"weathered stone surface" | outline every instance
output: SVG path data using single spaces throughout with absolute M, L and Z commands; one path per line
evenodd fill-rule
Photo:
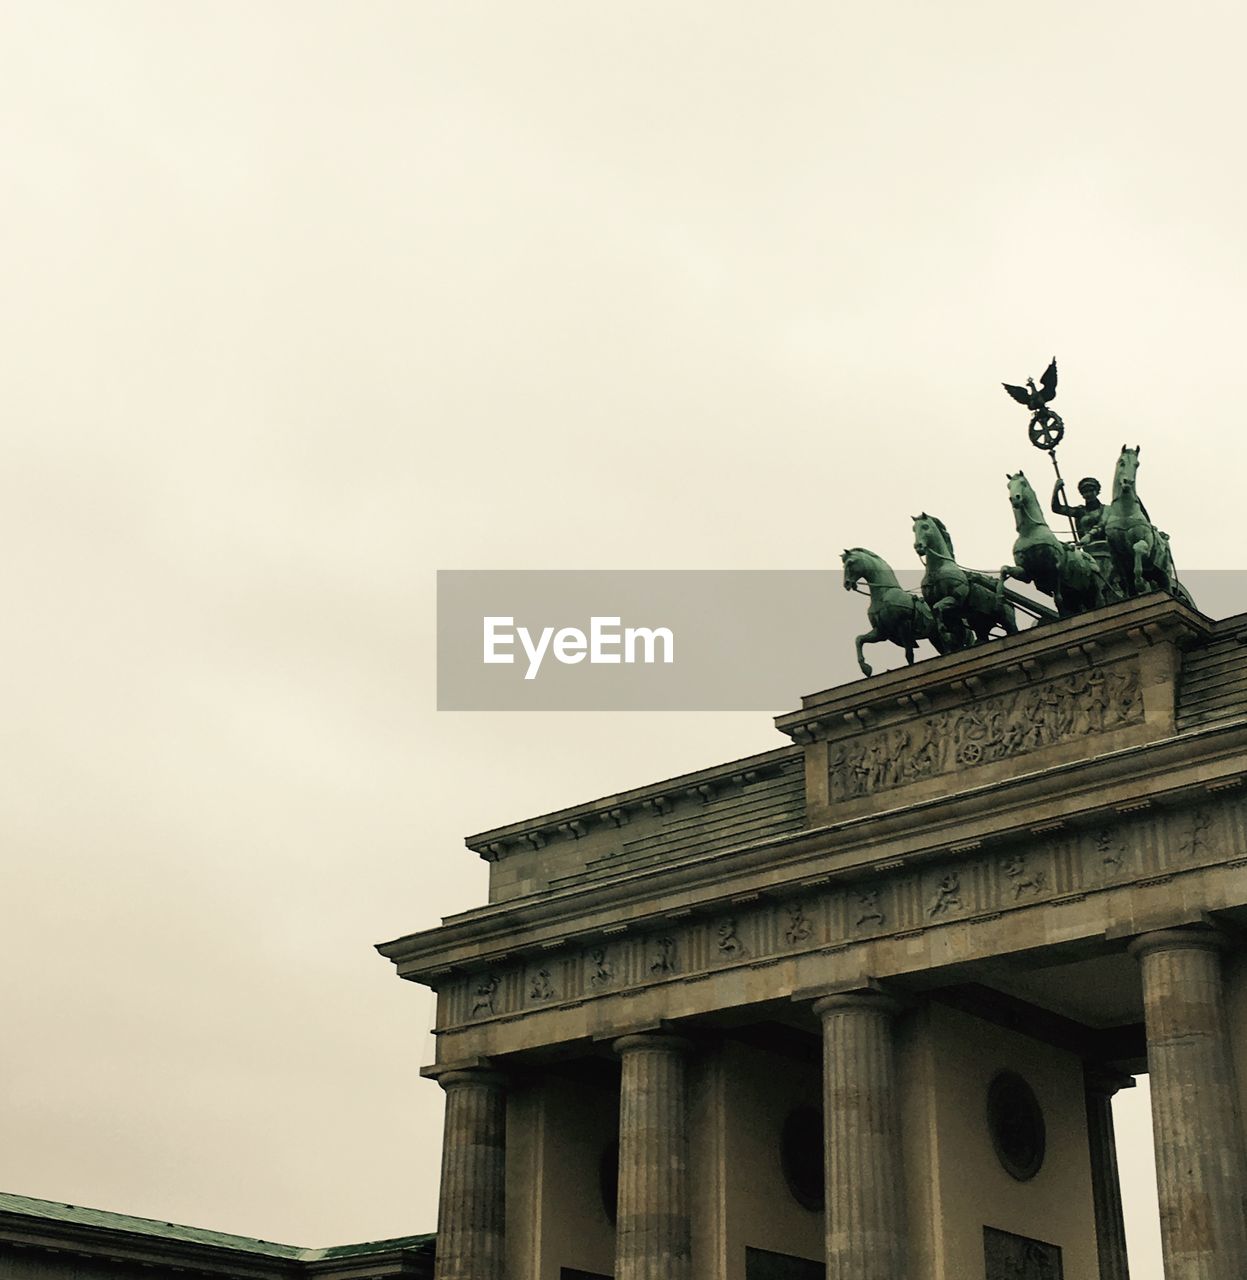
M 503 1280 L 505 1272 L 505 1174 L 506 1098 L 504 1077 L 488 1070 L 452 1071 L 438 1080 L 446 1094 L 446 1102 L 435 1270 L 435 1280 Z
M 622 1061 L 620 1101 L 620 1156 L 615 1280 L 692 1280 L 686 1060 L 691 1044 L 682 1038 L 659 1034 L 623 1036 L 614 1046 Z
M 901 1157 L 898 1086 L 892 1022 L 899 1008 L 890 998 L 871 992 L 830 995 L 815 1002 L 814 1010 L 823 1028 L 826 1197 L 825 1219 L 827 1280 L 894 1280 L 907 1274 L 903 1167 Z
M 1240 1280 L 1247 1253 L 1247 1221 L 1244 1210 L 1247 1169 L 1235 1095 L 1221 976 L 1221 941 L 1214 933 L 1169 929 L 1144 935 L 1130 944 L 1142 967 L 1162 1241 L 1166 1280 Z

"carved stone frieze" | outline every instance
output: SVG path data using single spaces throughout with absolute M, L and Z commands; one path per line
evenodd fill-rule
M 1094 861 L 1098 861 L 1098 868 L 1105 877 L 1112 878 L 1122 874 L 1127 863 L 1128 851 L 1126 842 L 1121 831 L 1113 827 L 1105 826 L 1096 830 L 1092 837 Z
M 1124 665 L 1107 669 L 1092 668 L 932 714 L 920 720 L 829 744 L 829 796 L 833 802 L 853 799 L 958 770 L 1018 756 L 1071 739 L 1101 733 L 1142 721 L 1144 710 L 1137 667 Z
M 1178 856 L 1184 861 L 1200 861 L 1211 853 L 1219 835 L 1218 812 L 1209 805 L 1201 805 L 1175 816 Z
M 1062 1251 L 1058 1246 L 990 1227 L 984 1227 L 985 1280 L 1063 1280 Z
M 1028 854 L 1019 851 L 1006 856 L 1002 864 L 1002 869 L 1011 886 L 1011 895 L 1015 900 L 1028 896 L 1037 896 L 1048 888 L 1046 872 L 1028 863 Z
M 944 915 L 960 912 L 963 908 L 961 877 L 957 871 L 950 871 L 939 877 L 935 884 L 927 906 L 927 915 L 931 918 L 937 918 Z
M 799 901 L 787 903 L 785 909 L 787 920 L 784 932 L 784 939 L 787 945 L 796 946 L 809 940 L 813 933 L 813 924 L 805 913 L 804 905 Z
M 866 929 L 874 925 L 882 927 L 886 924 L 886 914 L 880 903 L 880 890 L 870 885 L 859 889 L 853 893 L 850 911 L 854 929 Z
M 676 972 L 676 941 L 671 935 L 665 935 L 657 938 L 653 941 L 652 952 L 649 967 L 650 972 L 655 975 L 664 975 Z
M 737 934 L 737 920 L 735 916 L 722 918 L 716 926 L 715 950 L 719 959 L 743 959 L 749 955 L 748 949 Z
M 470 1016 L 475 1017 L 491 1016 L 496 1012 L 495 1005 L 495 998 L 501 983 L 499 975 L 491 972 L 484 975 L 476 985 L 474 993 L 474 999 Z
M 610 987 L 615 981 L 615 967 L 605 947 L 597 947 L 590 950 L 587 963 L 588 971 L 588 982 L 590 989 L 596 991 Z
M 996 846 L 964 840 L 917 866 L 898 858 L 874 864 L 869 881 L 828 876 L 816 885 L 806 885 L 779 901 L 734 902 L 731 914 L 671 919 L 649 936 L 592 944 L 566 963 L 534 958 L 467 974 L 455 984 L 439 1027 L 450 1028 L 517 1013 L 513 1005 L 523 1005 L 533 1014 L 591 998 L 640 989 L 651 983 L 673 980 L 701 981 L 730 966 L 774 962 L 807 952 L 841 950 L 861 943 L 910 937 L 952 921 L 974 923 L 997 920 L 1009 912 L 1044 909 L 1129 885 L 1162 883 L 1206 863 L 1237 867 L 1247 861 L 1247 797 L 1227 794 L 1179 807 L 1161 806 L 1071 828 L 1038 840 L 1030 830 Z

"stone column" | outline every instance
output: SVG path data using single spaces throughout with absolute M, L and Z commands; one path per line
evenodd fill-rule
M 827 1280 L 900 1280 L 907 1275 L 904 1179 L 901 1152 L 896 1058 L 893 1040 L 893 1020 L 900 1007 L 885 995 L 870 991 L 832 995 L 817 1000 L 813 1007 L 823 1028 L 826 1200 L 825 1221 Z
M 686 1057 L 691 1045 L 686 1040 L 663 1033 L 624 1036 L 613 1044 L 622 1061 L 620 1108 L 620 1151 L 615 1280 L 691 1280 L 691 1230 L 686 1086 Z
M 434 1275 L 435 1280 L 503 1280 L 505 1269 L 505 1152 L 506 1102 L 504 1078 L 494 1072 L 476 1069 L 449 1072 L 438 1079 L 446 1094 L 444 1137 Z
M 1217 936 L 1208 932 L 1174 930 L 1141 935 L 1129 947 L 1141 962 L 1165 1280 L 1241 1280 L 1247 1249 L 1247 1218 L 1244 1211 L 1245 1165 L 1233 1083 Z
M 1128 1280 L 1129 1274 L 1123 1213 L 1111 1100 L 1119 1089 L 1133 1085 L 1133 1081 L 1116 1073 L 1096 1068 L 1088 1068 L 1085 1075 L 1086 1104 L 1094 1212 L 1097 1237 L 1100 1280 Z

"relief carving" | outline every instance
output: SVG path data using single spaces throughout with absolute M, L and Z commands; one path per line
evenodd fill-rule
M 985 1280 L 1063 1280 L 1062 1251 L 1058 1246 L 992 1228 L 984 1227 Z
M 960 909 L 963 905 L 960 897 L 961 887 L 958 873 L 950 872 L 941 878 L 936 886 L 934 898 L 927 914 L 933 918 L 951 911 L 955 908 Z
M 749 952 L 737 934 L 737 923 L 734 917 L 728 917 L 721 920 L 717 928 L 717 950 L 720 958 L 745 958 Z
M 1179 854 L 1182 858 L 1196 860 L 1212 852 L 1213 834 L 1216 816 L 1210 808 L 1200 806 L 1181 816 L 1179 831 Z
M 494 1000 L 501 981 L 497 974 L 490 973 L 481 980 L 475 989 L 475 997 L 470 1016 L 489 1016 L 495 1013 Z
M 1095 833 L 1095 850 L 1106 874 L 1113 877 L 1124 868 L 1126 851 L 1124 840 L 1114 829 L 1105 827 Z
M 669 936 L 664 936 L 655 940 L 653 957 L 649 966 L 651 973 L 660 975 L 674 973 L 676 969 L 675 952 L 675 939 Z
M 832 802 L 848 800 L 964 768 L 1017 756 L 1073 738 L 1106 732 L 1142 720 L 1143 707 L 1138 670 L 1133 668 L 1082 671 L 1008 693 L 989 696 L 972 704 L 931 715 L 918 724 L 904 725 L 862 736 L 847 743 L 832 743 L 829 753 L 829 791 Z
M 550 972 L 544 968 L 536 971 L 532 978 L 529 995 L 533 1001 L 546 1001 L 554 998 L 556 993 L 552 984 Z
M 804 913 L 802 904 L 798 902 L 793 902 L 786 905 L 788 921 L 784 934 L 785 940 L 789 946 L 795 946 L 808 940 L 813 932 L 813 925 Z
M 885 915 L 879 904 L 879 891 L 875 888 L 868 888 L 857 891 L 856 895 L 858 910 L 855 926 L 860 928 L 872 923 L 882 926 L 885 924 Z
M 1004 873 L 1012 882 L 1014 900 L 1020 898 L 1025 894 L 1036 895 L 1047 888 L 1045 873 L 1041 870 L 1029 870 L 1027 866 L 1026 855 L 1022 853 L 1014 853 L 1006 858 L 1003 864 Z
M 615 974 L 614 965 L 608 957 L 606 949 L 602 947 L 591 949 L 589 956 L 589 984 L 593 989 L 598 990 L 605 988 L 613 982 Z

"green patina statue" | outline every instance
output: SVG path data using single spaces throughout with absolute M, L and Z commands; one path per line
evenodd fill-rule
M 1099 481 L 1089 476 L 1078 483 L 1082 504 L 1068 505 L 1055 452 L 1064 434 L 1063 420 L 1048 407 L 1056 393 L 1057 377 L 1055 358 L 1045 372 L 1038 388 L 1030 378 L 1025 388 L 1004 384 L 1009 394 L 1032 412 L 1028 433 L 1032 443 L 1048 454 L 1057 475 L 1050 510 L 1069 518 L 1072 541 L 1061 540 L 1049 527 L 1036 493 L 1022 471 L 1006 475 L 1016 531 L 1012 561 L 995 576 L 958 566 L 949 532 L 941 520 L 924 512 L 913 519 L 914 547 L 925 565 L 920 597 L 900 586 L 893 571 L 881 557 L 861 547 L 844 550 L 844 588 L 854 590 L 864 581 L 869 589 L 868 617 L 872 630 L 856 638 L 857 662 L 867 677 L 873 672 L 863 655 L 863 645 L 886 641 L 900 646 L 911 664 L 919 641 L 928 640 L 941 655 L 986 642 L 994 633 L 1015 634 L 1017 608 L 1042 621 L 1075 616 L 1125 598 L 1160 589 L 1193 608 L 1193 601 L 1176 576 L 1167 534 L 1156 528 L 1138 496 L 1136 482 L 1140 449 L 1123 446 L 1114 473 L 1112 503 L 1101 502 Z M 1055 602 L 1055 611 L 1007 588 L 1010 579 L 1028 583 Z
M 1061 542 L 1048 526 L 1036 494 L 1022 471 L 1006 477 L 1018 535 L 1013 546 L 1014 563 L 1003 566 L 1000 572 L 1001 580 L 1015 579 L 1032 584 L 1042 593 L 1051 596 L 1061 617 L 1073 616 L 1105 604 L 1107 585 L 1100 563 L 1082 547 Z
M 1054 486 L 1051 503 L 1051 512 L 1071 518 L 1079 541 L 1086 542 L 1102 536 L 1102 523 L 1106 508 L 1099 496 L 1101 489 L 1100 481 L 1093 477 L 1086 477 L 1079 481 L 1077 488 L 1083 500 L 1082 504 L 1069 505 L 1063 500 L 1065 489 L 1064 482 L 1058 477 Z
M 860 547 L 843 550 L 844 589 L 855 590 L 859 582 L 865 582 L 870 596 L 867 617 L 872 630 L 855 638 L 858 666 L 867 677 L 873 673 L 863 654 L 863 645 L 889 641 L 904 649 L 908 663 L 913 664 L 915 647 L 920 640 L 929 640 L 942 653 L 947 651 L 945 638 L 940 632 L 934 613 L 927 602 L 901 586 L 889 565 L 875 553 Z
M 1056 395 L 1058 376 L 1055 356 L 1045 371 L 1037 388 L 1033 379 L 1027 378 L 1025 387 L 1002 383 L 1009 396 L 1030 410 L 1032 415 L 1028 428 L 1028 434 L 1033 444 L 1045 450 L 1052 451 L 1059 444 L 1064 432 L 1063 420 L 1056 412 L 1048 407 Z
M 923 597 L 931 607 L 940 628 L 946 634 L 949 650 L 959 650 L 987 640 L 994 628 L 1001 627 L 1007 635 L 1015 633 L 1017 628 L 1013 603 L 1003 590 L 1003 582 L 957 565 L 952 541 L 944 522 L 924 512 L 913 519 L 914 548 L 926 567 L 921 587 Z
M 1115 467 L 1112 502 L 1103 510 L 1102 527 L 1121 591 L 1127 596 L 1137 596 L 1156 589 L 1164 590 L 1194 608 L 1192 597 L 1178 581 L 1171 554 L 1168 536 L 1153 525 L 1137 494 L 1136 477 L 1139 464 L 1140 447 L 1130 448 L 1124 444 Z

